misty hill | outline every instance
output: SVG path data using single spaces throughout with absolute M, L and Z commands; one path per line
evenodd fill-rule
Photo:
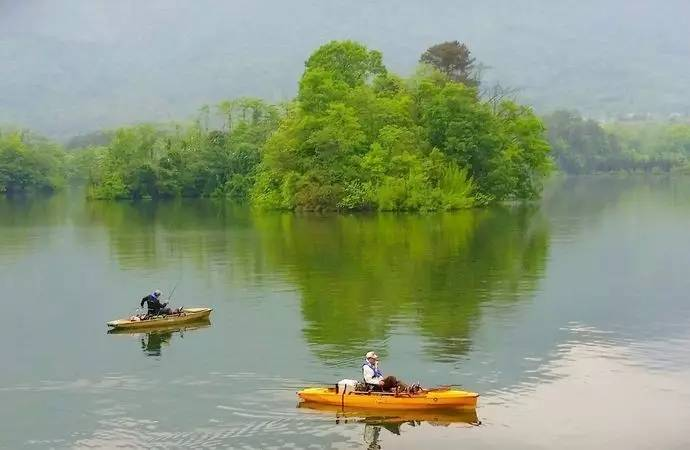
M 573 108 L 595 118 L 625 113 L 690 113 L 690 38 L 690 3 L 685 0 L 532 1 L 488 0 L 483 2 L 382 0 L 371 2 L 300 0 L 289 1 L 121 0 L 115 2 L 78 0 L 9 2 L 0 0 L 0 122 L 26 126 L 56 137 L 65 138 L 78 133 L 145 120 L 160 121 L 189 117 L 200 105 L 238 96 L 259 96 L 273 101 L 293 97 L 306 58 L 316 47 L 332 39 L 355 39 L 383 52 L 388 68 L 407 75 L 415 66 L 421 53 L 432 44 L 456 38 L 468 44 L 477 60 L 491 67 L 483 79 L 521 88 L 519 99 L 544 112 L 559 108 Z

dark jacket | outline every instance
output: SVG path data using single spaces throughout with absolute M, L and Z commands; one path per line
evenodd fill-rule
M 141 299 L 140 307 L 143 307 L 146 302 L 148 310 L 147 313 L 150 315 L 158 315 L 161 311 L 167 304 L 167 302 L 160 302 L 160 300 L 151 294 Z

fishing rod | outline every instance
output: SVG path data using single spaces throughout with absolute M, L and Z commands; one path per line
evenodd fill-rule
M 182 277 L 182 270 L 180 270 L 180 274 L 177 281 L 174 286 L 169 295 L 167 299 L 168 304 L 171 300 L 177 287 L 181 281 Z
M 180 280 L 178 280 L 171 291 L 169 296 L 167 300 L 169 303 L 172 298 L 176 289 L 179 284 Z

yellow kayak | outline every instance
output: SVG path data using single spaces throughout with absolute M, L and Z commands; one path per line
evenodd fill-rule
M 181 313 L 162 316 L 157 316 L 147 319 L 140 320 L 122 319 L 107 322 L 107 325 L 113 329 L 117 329 L 122 330 L 126 329 L 131 330 L 166 327 L 174 325 L 208 319 L 212 309 L 210 308 L 188 308 L 184 307 Z
M 476 408 L 479 394 L 465 391 L 446 388 L 437 388 L 428 390 L 415 394 L 379 392 L 366 392 L 350 391 L 346 393 L 336 392 L 336 388 L 307 388 L 297 393 L 300 398 L 306 402 L 333 405 L 344 407 L 407 410 L 466 408 Z

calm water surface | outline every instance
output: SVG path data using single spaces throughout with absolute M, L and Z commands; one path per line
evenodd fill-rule
M 652 178 L 590 178 L 564 181 L 549 188 L 541 205 L 430 215 L 326 215 L 261 214 L 211 201 L 156 203 L 87 203 L 77 195 L 28 200 L 0 200 L 0 295 L 3 307 L 0 354 L 0 448 L 200 448 L 538 448 L 677 449 L 690 447 L 690 179 Z M 298 387 L 358 377 L 363 354 L 371 348 L 381 355 L 384 372 L 428 385 L 457 383 L 482 394 L 476 414 L 386 417 L 340 411 L 297 408 Z M 155 287 L 168 292 L 177 282 L 175 305 L 212 305 L 211 323 L 190 329 L 144 334 L 106 334 L 105 321 L 133 313 L 141 297 Z

